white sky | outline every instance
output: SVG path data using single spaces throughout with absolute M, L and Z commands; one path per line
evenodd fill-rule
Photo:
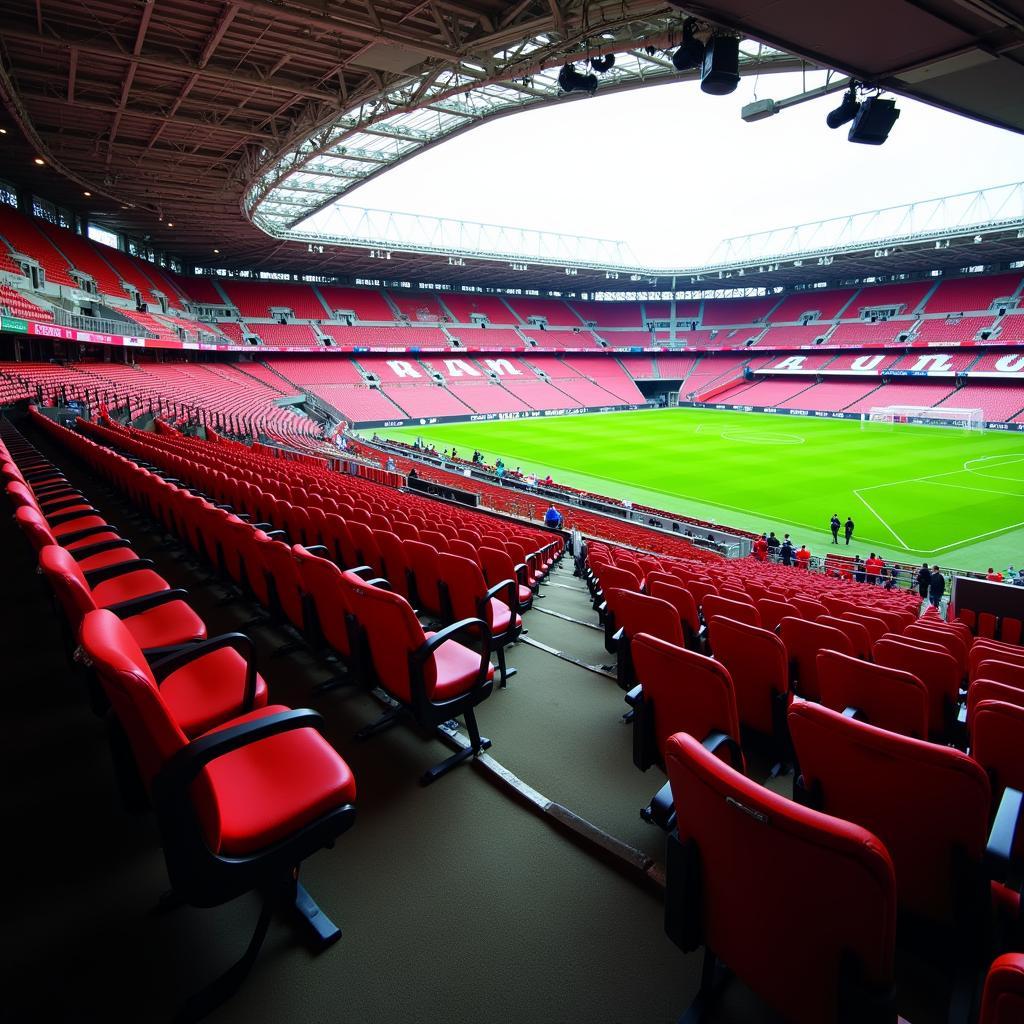
M 898 97 L 900 117 L 883 147 L 856 145 L 846 141 L 847 128 L 828 130 L 824 116 L 840 102 L 841 94 L 828 95 L 751 125 L 740 120 L 740 108 L 755 97 L 781 99 L 802 91 L 800 74 L 746 77 L 728 98 L 704 95 L 696 82 L 680 82 L 624 93 L 562 102 L 496 120 L 415 157 L 345 196 L 345 204 L 625 240 L 642 266 L 681 266 L 708 260 L 721 238 L 1024 180 L 1024 138 Z M 807 76 L 808 87 L 823 82 L 822 74 Z

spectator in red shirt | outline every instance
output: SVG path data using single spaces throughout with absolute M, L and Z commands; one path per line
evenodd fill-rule
M 878 583 L 884 563 L 874 552 L 871 552 L 869 557 L 865 563 L 865 568 L 867 576 L 867 582 L 873 585 Z
M 806 570 L 808 567 L 811 553 L 803 543 L 796 553 L 795 558 L 797 568 Z
M 757 560 L 762 562 L 766 561 L 768 548 L 767 539 L 763 533 L 754 543 L 753 548 L 753 552 L 754 556 Z
M 988 567 L 986 579 L 993 582 L 1003 582 L 1004 578 L 1002 573 L 994 570 L 992 567 Z

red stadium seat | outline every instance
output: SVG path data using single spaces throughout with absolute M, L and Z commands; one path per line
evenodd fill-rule
M 664 578 L 665 574 L 653 574 L 647 579 L 649 595 L 666 601 L 676 609 L 683 629 L 684 644 L 688 649 L 700 651 L 701 626 L 696 604 L 689 590 L 679 585 L 676 577 L 667 577 L 671 582 L 663 582 L 660 578 L 652 579 L 653 575 Z
M 731 600 L 720 595 L 709 594 L 704 597 L 702 609 L 705 622 L 709 624 L 715 616 L 719 616 L 746 623 L 753 626 L 760 627 L 761 623 L 760 615 L 756 606 L 750 603 Z
M 917 641 L 913 644 L 886 637 L 878 641 L 873 648 L 874 660 L 878 664 L 910 673 L 921 680 L 929 691 L 929 709 L 928 718 L 930 737 L 940 741 L 952 736 L 957 716 L 961 674 L 956 662 L 943 648 L 929 649 L 927 642 Z
M 820 700 L 820 690 L 818 682 L 817 653 L 822 650 L 833 650 L 849 655 L 853 654 L 853 645 L 844 632 L 829 626 L 786 616 L 780 623 L 779 631 L 789 659 L 791 685 L 798 695 L 809 700 Z
M 646 633 L 680 647 L 685 647 L 685 640 L 679 616 L 674 606 L 664 600 L 637 592 L 614 589 L 607 591 L 608 609 L 606 616 L 606 636 L 611 629 L 618 658 L 617 667 L 619 686 L 628 691 L 635 683 L 631 653 L 631 639 L 640 633 Z
M 765 629 L 774 630 L 778 627 L 782 619 L 787 616 L 799 618 L 800 614 L 796 606 L 788 602 L 776 600 L 771 598 L 760 598 L 755 602 L 761 617 L 761 624 Z
M 1019 1024 L 1024 1018 L 1024 953 L 1007 953 L 995 960 L 989 970 L 986 980 L 982 997 L 978 1024 Z

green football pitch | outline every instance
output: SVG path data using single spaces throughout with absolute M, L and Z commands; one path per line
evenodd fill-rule
M 711 410 L 670 409 L 654 411 L 464 424 L 426 425 L 380 432 L 409 443 L 418 436 L 442 449 L 455 447 L 464 458 L 478 447 L 490 463 L 500 456 L 508 468 L 552 476 L 558 482 L 746 529 L 788 532 L 819 554 L 832 542 L 827 525 L 833 511 L 857 524 L 850 552 L 866 556 L 870 550 L 907 561 L 928 560 L 967 570 L 1024 563 L 1024 435 L 929 427 L 899 426 Z

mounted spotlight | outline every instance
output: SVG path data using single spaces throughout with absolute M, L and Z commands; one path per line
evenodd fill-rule
M 719 35 L 713 37 L 706 46 L 704 54 L 701 75 L 701 91 L 714 95 L 726 95 L 734 92 L 739 83 L 739 39 L 735 36 Z
M 852 121 L 857 115 L 862 106 L 856 97 L 856 82 L 850 84 L 849 90 L 845 93 L 841 104 L 827 115 L 826 122 L 829 128 L 836 129 Z
M 609 53 L 605 55 L 591 58 L 590 65 L 594 71 L 600 74 L 606 74 L 615 64 L 616 59 L 614 53 Z
M 882 99 L 877 96 L 872 96 L 863 101 L 849 130 L 848 141 L 872 145 L 882 145 L 887 139 L 890 131 L 900 114 L 893 100 Z
M 677 71 L 685 71 L 699 67 L 704 59 L 705 47 L 703 43 L 695 37 L 696 20 L 691 18 L 684 23 L 682 42 L 672 57 L 672 62 Z
M 565 64 L 558 75 L 558 85 L 565 93 L 578 92 L 585 92 L 592 96 L 598 88 L 598 79 L 594 74 L 585 75 L 578 72 L 572 64 Z

